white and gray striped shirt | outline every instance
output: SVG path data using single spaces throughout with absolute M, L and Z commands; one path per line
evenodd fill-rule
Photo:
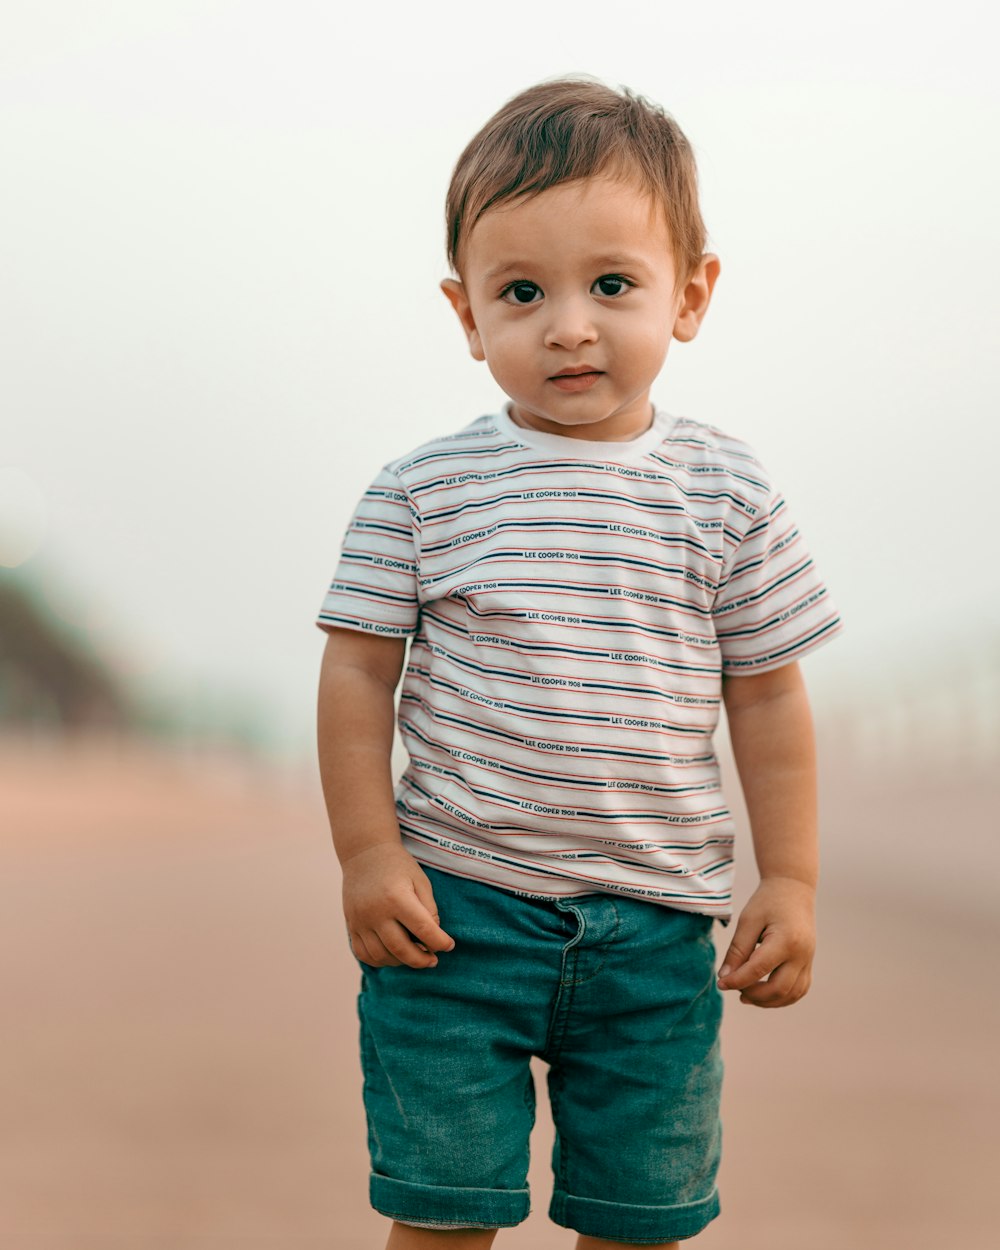
M 411 759 L 395 793 L 403 844 L 421 863 L 523 894 L 549 898 L 597 892 L 618 893 L 727 920 L 731 913 L 733 822 L 722 794 L 712 738 L 719 717 L 722 674 L 756 673 L 798 659 L 840 632 L 840 619 L 782 498 L 747 445 L 709 425 L 657 411 L 652 427 L 630 443 L 591 442 L 520 428 L 505 409 L 386 464 L 363 496 L 349 525 L 335 574 L 316 623 L 412 638 L 400 699 L 399 729 Z

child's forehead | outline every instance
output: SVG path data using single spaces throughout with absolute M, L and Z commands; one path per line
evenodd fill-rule
M 609 262 L 628 254 L 659 253 L 671 247 L 665 209 L 656 195 L 633 180 L 605 177 L 563 182 L 536 194 L 510 198 L 487 208 L 469 232 L 463 250 L 478 268 L 487 267 L 492 272 L 516 261 L 511 253 L 544 257 L 571 256 Z

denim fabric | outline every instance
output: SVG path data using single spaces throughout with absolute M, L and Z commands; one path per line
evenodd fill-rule
M 709 917 L 605 892 L 557 900 L 531 898 L 422 865 L 431 883 L 442 926 L 457 942 L 433 968 L 375 967 L 359 961 L 362 977 L 357 1001 L 370 1159 L 370 1203 L 377 1211 L 402 1222 L 439 1228 L 513 1226 L 529 1215 L 529 1135 L 535 1120 L 535 1088 L 529 1062 L 534 1054 L 544 1060 L 556 1136 L 552 1158 L 554 1187 L 548 1214 L 555 1223 L 595 1237 L 644 1244 L 692 1237 L 720 1213 L 715 1183 L 721 1152 L 720 1098 L 722 1066 L 718 1036 L 721 1011 Z

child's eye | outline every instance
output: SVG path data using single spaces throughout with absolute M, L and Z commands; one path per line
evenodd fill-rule
M 608 274 L 597 279 L 592 288 L 592 292 L 607 297 L 615 297 L 623 294 L 625 290 L 633 284 L 620 275 Z
M 535 296 L 542 297 L 542 291 L 535 283 L 527 281 L 519 281 L 510 284 L 501 294 L 501 298 L 512 304 L 527 305 L 536 301 Z

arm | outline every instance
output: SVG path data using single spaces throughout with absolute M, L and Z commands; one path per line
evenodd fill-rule
M 741 1001 L 764 1007 L 790 1006 L 808 991 L 815 944 L 815 894 L 818 876 L 815 749 L 808 698 L 797 662 L 764 673 L 723 678 L 723 695 L 735 759 L 749 815 L 760 884 L 741 913 L 719 976 L 719 988 L 741 990 Z
M 355 956 L 374 965 L 432 966 L 437 958 L 420 948 L 414 937 L 433 950 L 450 949 L 455 943 L 438 925 L 431 884 L 415 859 L 403 847 L 396 815 L 390 764 L 395 714 L 394 693 L 403 665 L 406 639 L 380 636 L 355 630 L 330 630 L 321 666 L 317 715 L 319 767 L 334 846 L 343 871 L 343 905 Z

